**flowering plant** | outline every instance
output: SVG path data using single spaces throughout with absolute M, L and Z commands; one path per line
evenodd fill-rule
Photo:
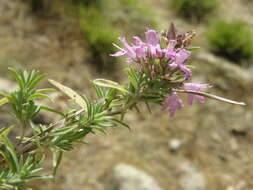
M 177 94 L 182 93 L 186 93 L 188 97 L 188 104 L 192 104 L 194 99 L 198 100 L 201 104 L 205 101 L 205 97 L 211 98 L 234 104 L 245 105 L 241 102 L 237 102 L 202 92 L 203 90 L 212 87 L 208 84 L 189 83 L 192 76 L 191 67 L 189 64 L 191 51 L 197 48 L 189 47 L 190 42 L 195 33 L 193 32 L 178 34 L 172 24 L 169 30 L 160 34 L 153 30 L 149 30 L 145 33 L 146 37 L 145 41 L 134 35 L 133 42 L 130 46 L 124 38 L 119 38 L 123 46 L 122 48 L 114 44 L 119 50 L 110 56 L 126 56 L 126 61 L 132 64 L 126 69 L 129 79 L 129 83 L 123 86 L 116 82 L 104 79 L 96 79 L 91 82 L 96 93 L 96 98 L 92 99 L 84 95 L 80 95 L 70 88 L 60 83 L 53 80 L 49 80 L 50 83 L 69 97 L 80 108 L 76 109 L 70 109 L 64 112 L 38 103 L 38 99 L 51 99 L 47 93 L 52 91 L 52 89 L 37 89 L 38 84 L 45 76 L 36 71 L 18 71 L 10 69 L 19 86 L 17 90 L 8 94 L 3 92 L 0 93 L 3 97 L 0 101 L 0 106 L 7 104 L 10 108 L 17 122 L 13 126 L 0 128 L 0 188 L 20 190 L 29 189 L 26 185 L 29 180 L 50 178 L 54 177 L 61 161 L 63 153 L 72 150 L 76 143 L 85 143 L 85 137 L 90 133 L 94 133 L 98 131 L 105 133 L 107 128 L 114 127 L 120 125 L 129 128 L 129 126 L 123 121 L 123 117 L 128 110 L 137 109 L 140 102 L 144 102 L 149 110 L 149 104 L 153 103 L 161 105 L 162 110 L 169 109 L 169 116 L 173 116 L 177 110 L 183 107 L 182 101 Z M 34 123 L 34 117 L 42 110 L 52 112 L 61 115 L 63 119 L 48 125 L 41 123 Z M 45 153 L 48 148 L 53 151 L 53 170 L 52 175 L 47 175 L 41 174 L 42 165 L 44 161 Z M 8 133 L 17 127 L 21 128 L 22 132 L 20 136 L 17 136 L 17 142 L 10 139 Z
M 131 70 L 143 77 L 146 87 L 143 85 L 142 91 L 147 91 L 146 97 L 154 97 L 156 94 L 156 103 L 163 103 L 162 110 L 169 109 L 169 116 L 174 116 L 175 112 L 183 107 L 182 101 L 177 94 L 179 92 L 188 93 L 188 104 L 192 106 L 194 98 L 201 103 L 205 103 L 205 97 L 212 98 L 230 103 L 243 105 L 244 103 L 236 102 L 202 92 L 205 89 L 213 87 L 209 84 L 190 83 L 192 76 L 191 66 L 189 64 L 190 60 L 191 50 L 199 49 L 195 47 L 189 47 L 191 40 L 195 35 L 195 31 L 178 34 L 173 24 L 172 23 L 168 31 L 159 34 L 154 30 L 149 30 L 145 32 L 146 41 L 144 42 L 137 36 L 133 36 L 133 42 L 130 46 L 124 38 L 120 37 L 119 39 L 124 47 L 122 48 L 114 44 L 120 51 L 110 55 L 112 56 L 120 56 L 127 55 L 126 62 L 133 63 L 137 66 L 137 70 Z

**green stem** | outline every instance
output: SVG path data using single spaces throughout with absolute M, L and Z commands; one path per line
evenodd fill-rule
M 24 138 L 25 134 L 26 125 L 24 123 L 20 125 L 22 126 L 21 132 L 21 136 L 17 144 L 17 146 L 20 146 Z

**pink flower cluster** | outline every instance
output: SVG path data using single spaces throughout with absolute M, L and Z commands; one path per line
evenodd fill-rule
M 192 76 L 192 72 L 186 65 L 187 62 L 191 53 L 189 50 L 185 49 L 184 45 L 178 43 L 177 38 L 172 39 L 157 33 L 155 30 L 147 30 L 145 33 L 145 41 L 142 41 L 139 37 L 135 36 L 133 38 L 133 43 L 129 44 L 124 37 L 120 37 L 119 39 L 123 46 L 122 48 L 115 44 L 113 45 L 119 49 L 119 51 L 110 55 L 116 57 L 125 55 L 127 56 L 126 61 L 130 63 L 137 63 L 147 65 L 152 65 L 154 59 L 158 59 L 160 64 L 163 66 L 165 65 L 167 71 L 166 76 L 172 76 L 175 71 L 179 71 L 185 79 L 181 82 L 180 88 L 172 89 L 172 93 L 165 96 L 164 104 L 161 109 L 164 110 L 169 110 L 169 115 L 174 116 L 175 112 L 183 107 L 182 101 L 177 95 L 177 89 L 180 90 L 199 92 L 207 88 L 210 88 L 211 86 L 207 84 L 189 83 L 185 83 L 190 80 Z M 189 105 L 192 105 L 194 99 L 197 99 L 200 103 L 204 103 L 205 99 L 203 96 L 197 95 L 192 93 L 188 93 L 187 101 Z M 166 43 L 164 44 L 164 39 Z
M 178 68 L 184 73 L 186 80 L 190 79 L 192 74 L 190 69 L 188 69 L 185 65 L 186 62 L 191 53 L 191 52 L 183 48 L 176 48 L 176 43 L 177 43 L 176 39 L 169 40 L 167 46 L 163 48 L 161 44 L 161 40 L 162 36 L 161 36 L 154 30 L 149 30 L 145 32 L 146 41 L 144 42 L 137 36 L 133 36 L 133 42 L 130 46 L 124 37 L 119 38 L 123 46 L 123 49 L 115 44 L 113 45 L 119 49 L 119 51 L 110 55 L 115 57 L 120 56 L 127 55 L 126 62 L 146 63 L 150 63 L 150 60 L 157 58 L 163 61 L 168 63 L 168 67 L 172 68 Z

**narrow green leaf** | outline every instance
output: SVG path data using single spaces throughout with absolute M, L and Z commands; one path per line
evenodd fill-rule
M 51 97 L 45 94 L 39 93 L 34 93 L 36 94 L 32 94 L 28 99 L 28 100 L 41 99 L 47 99 L 51 101 L 52 101 Z
M 92 81 L 94 82 L 93 83 L 99 86 L 110 88 L 112 88 L 116 89 L 125 94 L 127 94 L 131 93 L 118 83 L 110 80 L 102 79 L 96 79 Z
M 131 83 L 134 87 L 136 90 L 138 87 L 138 79 L 135 72 L 132 68 L 127 68 L 128 76 L 129 79 Z
M 104 98 L 104 93 L 102 88 L 94 83 L 93 82 L 93 86 L 96 92 L 98 98 Z
M 7 160 L 5 161 L 11 165 L 9 165 L 13 170 L 14 171 L 19 171 L 20 167 L 19 168 L 19 164 L 16 153 L 14 146 L 8 138 L 9 137 L 5 136 L 1 135 L 0 144 L 4 145 L 7 151 L 1 151 L 0 154 L 4 155 L 2 156 Z
M 15 79 L 19 85 L 21 87 L 19 88 L 24 88 L 24 83 L 18 72 L 16 70 L 12 68 L 8 68 L 9 71 L 14 75 Z
M 60 163 L 62 159 L 62 156 L 63 152 L 58 150 L 54 152 L 53 157 L 53 176 L 55 176 Z
M 194 69 L 195 67 L 191 65 L 186 65 L 186 67 L 190 69 Z
M 127 128 L 128 128 L 129 131 L 131 131 L 131 130 L 130 126 L 123 122 L 115 118 L 113 120 L 118 123 Z
M 0 107 L 5 104 L 9 102 L 8 98 L 7 97 L 3 97 L 5 98 L 0 99 Z
M 44 93 L 55 92 L 56 90 L 52 88 L 47 88 L 43 89 L 39 89 L 34 92 L 38 93 Z
M 43 179 L 52 179 L 55 177 L 51 175 L 34 175 L 26 177 L 26 179 L 30 180 Z
M 70 133 L 70 132 L 75 130 L 75 127 L 74 129 L 71 125 L 70 127 L 68 127 L 57 129 L 52 132 L 52 133 L 55 137 L 56 135 L 59 136 L 64 135 Z
M 48 106 L 43 106 L 45 105 L 39 107 L 41 108 L 39 109 L 44 110 L 58 114 L 62 116 L 66 116 L 65 115 L 64 113 L 60 111 L 55 109 Z
M 0 95 L 5 97 L 9 95 L 8 94 L 2 91 L 0 91 Z
M 46 74 L 42 74 L 38 76 L 37 75 L 36 79 L 35 79 L 30 83 L 29 88 L 32 89 L 42 80 L 48 75 Z
M 14 126 L 15 125 L 12 125 L 8 127 L 2 127 L 4 128 L 0 129 L 0 139 L 1 141 L 1 136 L 7 136 L 11 130 Z
M 98 126 L 91 126 L 91 128 L 92 128 L 103 133 L 103 134 L 107 135 L 107 131 L 104 129 Z
M 186 48 L 187 50 L 192 51 L 199 50 L 201 48 L 196 46 L 197 47 L 192 46 L 194 47 L 190 47 Z

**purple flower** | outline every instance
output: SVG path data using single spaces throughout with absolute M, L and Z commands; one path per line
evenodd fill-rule
M 171 94 L 166 95 L 165 102 L 164 100 L 164 104 L 161 109 L 162 110 L 169 109 L 170 112 L 169 113 L 170 117 L 174 116 L 175 112 L 183 107 L 182 100 L 177 96 L 175 92 L 174 92 Z
M 137 58 L 141 58 L 146 59 L 146 55 L 145 48 L 144 48 L 141 46 L 136 46 L 138 47 L 134 47 L 134 50 L 136 54 Z
M 208 84 L 191 83 L 185 83 L 183 87 L 186 90 L 194 91 L 199 92 L 207 88 L 211 88 L 212 86 Z M 190 92 L 187 97 L 187 103 L 190 105 L 194 104 L 193 103 L 194 98 L 198 100 L 199 100 L 200 103 L 204 103 L 205 101 L 205 97 L 198 95 L 194 94 L 190 94 Z
M 156 57 L 162 58 L 163 56 L 163 50 L 161 48 L 159 44 L 156 46 Z
M 127 55 L 126 62 L 148 63 L 152 62 L 152 58 L 156 58 L 169 61 L 168 65 L 172 68 L 179 68 L 183 73 L 185 77 L 185 80 L 189 80 L 192 75 L 192 71 L 185 66 L 187 60 L 191 52 L 181 48 L 176 48 L 177 40 L 170 40 L 166 48 L 161 48 L 160 40 L 161 36 L 154 30 L 147 30 L 145 33 L 146 40 L 142 41 L 138 36 L 133 36 L 133 40 L 132 44 L 128 44 L 125 37 L 120 37 L 119 39 L 123 45 L 122 48 L 114 44 L 120 51 L 110 55 L 115 57 L 120 56 Z
M 163 52 L 160 46 L 159 41 L 160 43 L 160 38 L 158 34 L 157 34 L 155 30 L 148 30 L 145 34 L 146 38 L 146 42 L 144 42 L 137 36 L 133 36 L 133 44 L 129 45 L 126 40 L 125 38 L 121 37 L 118 39 L 120 40 L 124 47 L 122 48 L 114 44 L 115 48 L 116 46 L 120 51 L 110 55 L 115 57 L 119 56 L 128 55 L 127 60 L 127 62 L 138 62 L 139 60 L 143 60 L 148 61 L 148 58 L 152 58 L 155 57 L 155 58 L 163 56 Z
M 184 72 L 185 76 L 185 80 L 187 80 L 191 79 L 192 75 L 192 74 L 191 70 L 184 65 L 182 64 L 183 65 L 179 65 L 180 70 Z
M 176 57 L 176 52 L 174 48 L 175 48 L 176 42 L 175 40 L 170 40 L 168 45 L 166 49 L 163 49 L 164 54 L 166 59 L 170 60 L 168 59 L 174 60 Z M 177 65 L 174 65 L 174 67 L 177 67 Z
M 115 45 L 119 50 L 120 48 L 120 51 L 115 53 L 116 54 L 111 54 L 111 56 L 121 56 L 127 54 L 129 57 L 129 62 L 130 60 L 134 61 L 136 58 L 136 54 L 133 47 L 128 44 L 126 40 L 127 39 L 123 37 L 119 37 L 119 39 L 124 46 L 124 48 L 121 48 L 116 45 Z
M 127 52 L 127 51 L 117 45 L 113 43 L 114 46 L 120 50 L 120 51 L 117 52 L 113 54 L 110 54 L 110 56 L 112 56 L 116 57 L 125 55 Z
M 176 45 L 177 41 L 175 40 L 170 40 L 168 45 L 167 49 L 174 49 Z
M 149 30 L 145 32 L 146 41 L 145 46 L 147 53 L 150 57 L 156 57 L 154 58 L 161 57 L 162 55 L 162 50 L 161 50 L 159 42 L 160 42 L 160 38 L 158 34 L 157 34 L 155 30 Z
M 133 36 L 133 42 L 135 46 L 139 46 L 145 44 L 138 36 Z
M 191 53 L 191 52 L 184 49 L 180 49 L 177 53 L 171 52 L 171 51 L 166 54 L 170 54 L 169 55 L 168 57 L 172 58 L 173 62 L 170 64 L 168 65 L 173 68 L 179 67 L 182 72 L 184 72 L 185 76 L 185 79 L 188 80 L 191 78 L 192 74 L 191 70 L 186 67 L 185 64 L 186 60 L 187 60 Z
M 184 49 L 180 49 L 176 55 L 176 60 L 174 61 L 178 64 L 184 64 L 187 59 L 191 53 L 190 51 Z
M 147 44 L 149 44 L 153 46 L 156 46 L 160 41 L 160 39 L 158 35 L 155 30 L 148 30 L 149 31 L 145 32 L 145 35 Z

